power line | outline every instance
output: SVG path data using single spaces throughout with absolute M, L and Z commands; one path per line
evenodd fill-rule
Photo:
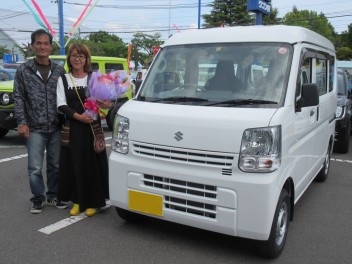
M 185 4 L 161 5 L 98 5 L 98 4 L 94 7 L 107 8 L 126 9 L 135 9 L 133 10 L 140 9 L 170 9 L 189 8 L 196 8 L 198 7 L 198 3 L 193 3 L 189 4 Z M 81 3 L 64 1 L 65 4 L 81 6 L 85 6 L 87 5 Z M 201 6 L 204 7 L 208 6 L 208 5 L 213 2 L 209 2 L 205 3 L 201 3 Z

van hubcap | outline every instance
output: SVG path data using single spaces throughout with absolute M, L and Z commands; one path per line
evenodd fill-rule
M 286 202 L 282 203 L 279 213 L 277 221 L 276 234 L 276 243 L 278 246 L 282 243 L 286 233 L 287 228 L 288 214 L 288 207 L 286 203 L 284 203 Z

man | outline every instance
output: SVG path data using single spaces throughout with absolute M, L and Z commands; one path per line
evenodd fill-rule
M 18 126 L 18 133 L 27 140 L 28 160 L 28 170 L 30 187 L 32 194 L 30 212 L 34 214 L 41 213 L 43 209 L 43 202 L 46 201 L 49 205 L 53 205 L 61 209 L 67 208 L 68 204 L 57 199 L 57 195 L 59 171 L 59 162 L 61 142 L 60 137 L 60 124 L 57 112 L 56 99 L 57 81 L 60 75 L 65 73 L 63 68 L 49 60 L 49 55 L 52 49 L 52 35 L 40 28 L 31 34 L 31 45 L 36 57 L 20 66 L 16 73 L 14 85 L 15 114 Z M 42 172 L 42 168 L 45 152 L 46 151 L 47 187 L 47 191 L 45 194 L 45 186 Z

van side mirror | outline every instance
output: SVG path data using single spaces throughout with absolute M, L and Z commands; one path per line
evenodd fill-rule
M 297 101 L 296 106 L 296 112 L 300 112 L 302 107 L 315 106 L 319 104 L 319 99 L 318 88 L 316 84 L 314 83 L 305 83 L 307 84 L 303 84 L 302 87 L 301 98 Z

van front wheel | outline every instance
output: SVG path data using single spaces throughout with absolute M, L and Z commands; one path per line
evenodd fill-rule
M 276 209 L 273 221 L 269 238 L 267 241 L 258 241 L 257 249 L 258 253 L 261 257 L 270 258 L 275 258 L 280 255 L 283 250 L 287 236 L 289 223 L 290 219 L 290 199 L 287 190 L 283 189 L 280 194 L 279 200 Z

